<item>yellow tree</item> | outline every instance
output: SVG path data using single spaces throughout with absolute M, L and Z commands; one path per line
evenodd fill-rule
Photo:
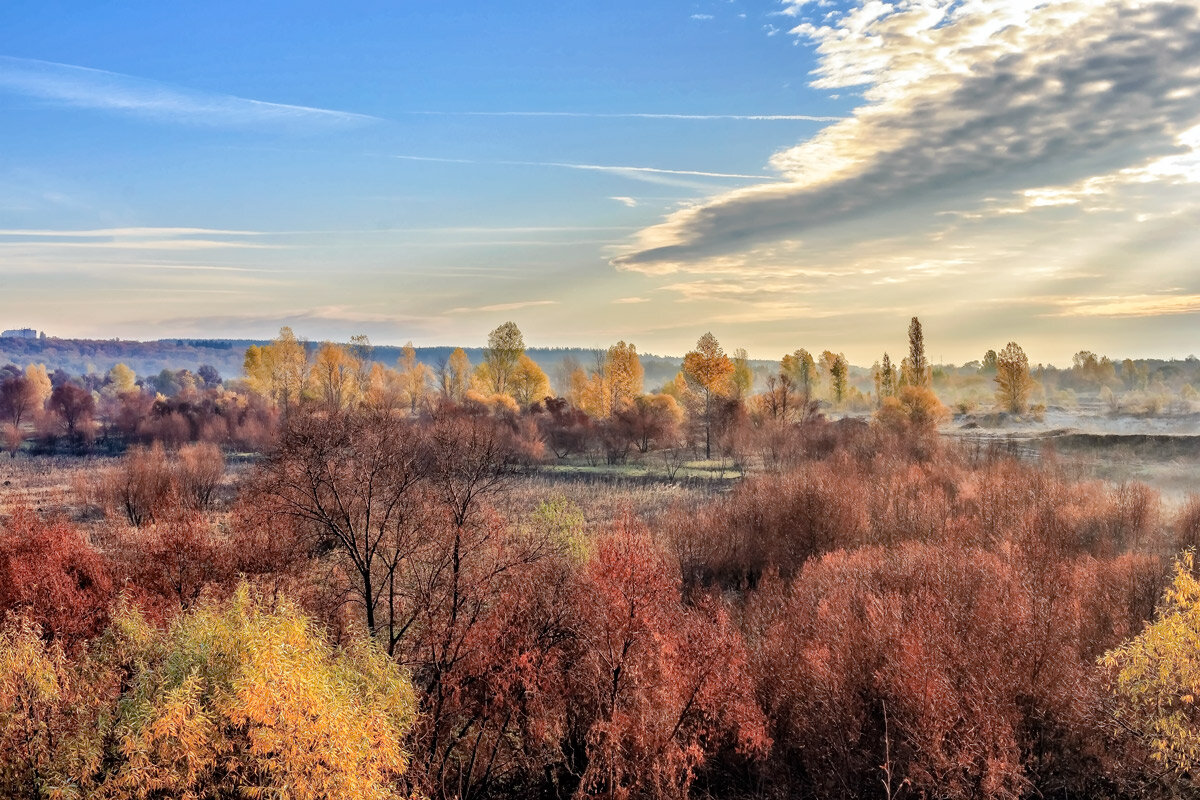
M 42 797 L 48 795 L 62 764 L 56 743 L 68 732 L 67 696 L 71 685 L 67 661 L 59 644 L 46 644 L 39 629 L 27 620 L 20 618 L 9 618 L 0 629 L 0 797 Z
M 683 366 L 683 373 L 689 385 L 700 394 L 703 400 L 703 421 L 705 433 L 706 458 L 711 458 L 711 431 L 714 413 L 714 400 L 729 393 L 730 387 L 730 379 L 734 371 L 734 364 L 725 353 L 715 336 L 711 332 L 707 332 L 698 340 L 696 349 L 685 354 Z
M 106 388 L 111 395 L 115 396 L 125 392 L 132 391 L 135 387 L 136 375 L 134 371 L 126 365 L 122 363 L 118 363 L 111 368 L 108 374 L 108 385 Z
M 533 403 L 549 395 L 550 391 L 549 379 L 537 363 L 527 355 L 522 354 L 509 380 L 509 393 L 521 407 L 527 408 Z
M 410 341 L 405 344 L 398 362 L 400 381 L 411 412 L 415 414 L 428 396 L 430 379 L 432 374 L 428 366 L 418 361 L 415 349 Z
M 267 345 L 259 346 L 252 345 L 247 349 L 243 367 L 247 380 L 253 391 L 271 399 L 282 408 L 285 414 L 299 401 L 307 372 L 307 359 L 304 346 L 295 336 L 290 327 L 284 326 L 277 338 Z
M 137 612 L 126 610 L 119 614 L 99 656 L 109 668 L 130 676 L 110 729 L 98 731 L 96 745 L 106 748 L 93 778 L 96 795 L 110 798 L 275 796 L 307 800 L 333 797 L 386 799 L 403 797 L 397 782 L 407 769 L 408 757 L 400 744 L 415 720 L 415 696 L 407 677 L 381 650 L 364 638 L 341 650 L 328 645 L 324 634 L 289 604 L 260 603 L 244 585 L 227 604 L 206 603 L 177 618 L 165 633 L 152 628 Z
M 636 348 L 633 344 L 621 341 L 607 349 L 604 365 L 604 380 L 607 397 L 607 417 L 629 406 L 643 391 L 644 370 L 640 362 Z
M 35 411 L 39 412 L 44 408 L 52 393 L 53 387 L 46 368 L 44 364 L 29 364 L 25 371 L 26 378 L 30 383 Z
M 1121 727 L 1139 737 L 1148 748 L 1150 757 L 1175 774 L 1195 776 L 1200 770 L 1200 715 L 1196 712 L 1200 694 L 1200 583 L 1194 577 L 1193 553 L 1188 551 L 1176 562 L 1174 578 L 1166 590 L 1157 612 L 1157 619 L 1132 640 L 1104 655 L 1099 662 L 1107 671 L 1109 689 L 1115 701 L 1113 713 Z
M 469 358 L 463 348 L 456 348 L 450 355 L 440 372 L 439 379 L 439 387 L 444 397 L 456 402 L 462 402 L 470 388 L 471 376 L 471 366 Z
M 1029 370 L 1028 359 L 1022 348 L 1014 342 L 1009 342 L 997 356 L 996 365 L 997 372 L 994 380 L 997 385 L 997 401 L 1002 408 L 1016 414 L 1022 414 L 1028 410 L 1030 393 L 1033 387 L 1033 382 Z
M 348 349 L 326 341 L 318 350 L 314 359 L 309 378 L 313 393 L 317 396 L 330 408 L 339 409 L 345 408 L 357 400 L 359 393 L 358 377 L 360 365 Z
M 394 370 L 388 368 L 377 362 L 372 362 L 365 386 L 362 391 L 363 401 L 368 407 L 380 411 L 391 411 L 401 408 L 405 402 L 405 394 L 400 375 Z

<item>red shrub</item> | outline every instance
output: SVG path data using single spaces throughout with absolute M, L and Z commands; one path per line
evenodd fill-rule
M 0 530 L 0 615 L 9 610 L 23 614 L 40 626 L 44 634 L 71 646 L 100 632 L 107 622 L 113 587 L 108 565 L 75 528 L 63 519 L 44 520 L 27 507 L 17 507 Z

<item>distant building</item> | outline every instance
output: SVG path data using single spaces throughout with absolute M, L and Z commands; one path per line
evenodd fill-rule
M 34 339 L 38 338 L 38 333 L 35 329 L 26 328 L 22 329 L 11 329 L 0 332 L 0 338 Z

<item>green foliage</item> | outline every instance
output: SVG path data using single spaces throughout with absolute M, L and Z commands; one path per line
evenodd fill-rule
M 534 534 L 543 538 L 551 544 L 562 548 L 576 563 L 581 563 L 587 559 L 592 548 L 591 543 L 585 534 L 586 518 L 577 504 L 561 495 L 556 495 L 540 503 L 530 516 Z

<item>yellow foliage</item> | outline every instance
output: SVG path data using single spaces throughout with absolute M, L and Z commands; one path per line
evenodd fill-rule
M 1157 613 L 1157 619 L 1132 640 L 1104 655 L 1099 662 L 1107 671 L 1110 691 L 1115 701 L 1113 714 L 1121 726 L 1136 733 L 1148 747 L 1152 759 L 1177 773 L 1196 773 L 1200 766 L 1200 716 L 1193 699 L 1200 693 L 1200 583 L 1193 577 L 1194 555 L 1188 550 L 1175 563 L 1174 579 L 1165 592 Z
M 333 797 L 390 798 L 401 796 L 395 782 L 406 771 L 407 755 L 400 744 L 415 719 L 415 696 L 403 672 L 372 644 L 364 640 L 342 651 L 329 646 L 310 622 L 285 602 L 274 607 L 257 601 L 243 585 L 228 604 L 207 604 L 179 617 L 165 633 L 150 628 L 136 612 L 120 611 L 101 651 L 111 668 L 133 674 L 111 731 L 113 768 L 96 778 L 95 798 L 266 796 L 310 800 Z
M 299 401 L 306 375 L 307 361 L 304 345 L 298 341 L 290 327 L 281 328 L 279 336 L 270 344 L 262 346 L 250 346 L 246 351 L 243 367 L 247 382 L 252 391 L 271 399 L 286 410 Z

